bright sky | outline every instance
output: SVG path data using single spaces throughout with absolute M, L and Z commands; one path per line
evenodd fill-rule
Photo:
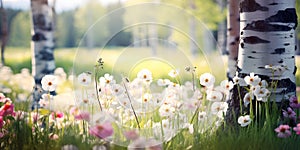
M 56 8 L 57 12 L 60 12 L 64 10 L 68 10 L 73 9 L 85 3 L 88 0 L 56 0 Z M 29 9 L 30 5 L 30 0 L 3 0 L 3 4 L 5 8 L 9 8 L 24 9 Z M 120 1 L 118 0 L 97 0 L 100 2 L 104 5 L 106 5 L 110 3 L 114 3 Z M 49 0 L 49 4 L 51 4 L 51 1 L 53 0 Z M 123 2 L 127 0 L 121 0 Z

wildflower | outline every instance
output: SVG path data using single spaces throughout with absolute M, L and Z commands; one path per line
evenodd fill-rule
M 175 112 L 175 108 L 169 105 L 163 104 L 165 105 L 162 105 L 159 109 L 160 116 L 165 117 L 172 116 Z
M 90 119 L 90 113 L 88 112 L 79 112 L 78 114 L 74 116 L 75 120 L 82 120 L 89 121 Z
M 39 103 L 38 101 L 40 107 L 45 108 L 49 105 L 49 101 L 47 101 L 44 99 L 40 99 Z
M 64 113 L 62 112 L 56 111 L 58 112 L 52 112 L 50 118 L 52 121 L 56 121 L 61 122 L 64 120 Z
M 57 77 L 53 75 L 45 75 L 42 79 L 41 81 L 42 87 L 43 90 L 51 92 L 56 90 L 57 84 L 58 84 L 57 81 Z
M 250 74 L 250 75 L 245 77 L 244 79 L 247 84 L 253 86 L 259 85 L 257 84 L 261 81 L 261 77 L 260 79 L 259 76 L 256 75 L 256 77 L 253 72 L 251 73 Z
M 118 96 L 124 93 L 125 90 L 124 89 L 121 85 L 117 84 L 114 84 L 112 87 L 112 93 L 116 96 Z
M 203 120 L 207 118 L 207 113 L 203 111 L 201 111 L 200 113 L 199 111 L 198 118 L 199 120 Z
M 51 133 L 50 132 L 49 137 L 51 140 L 57 140 L 59 137 L 57 134 Z
M 4 123 L 3 116 L 0 116 L 0 129 L 3 127 L 5 122 Z
M 225 115 L 228 108 L 228 104 L 225 102 L 214 102 L 211 107 L 212 113 L 216 115 L 220 118 L 223 118 L 223 115 Z
M 135 140 L 139 138 L 139 134 L 134 130 L 129 130 L 131 131 L 127 131 L 122 134 L 127 138 L 125 139 L 131 140 Z
M 142 102 L 146 103 L 150 101 L 152 99 L 152 95 L 148 93 L 145 93 L 142 97 Z
M 91 82 L 91 75 L 88 73 L 82 72 L 84 73 L 81 73 L 78 77 L 78 81 L 81 85 L 86 86 L 88 86 Z
M 9 115 L 13 115 L 14 113 L 14 105 L 10 102 L 6 102 L 0 109 L 0 116 L 4 116 L 2 117 Z
M 171 77 L 174 78 L 178 76 L 179 74 L 179 70 L 178 69 L 176 70 L 172 70 L 167 74 Z
M 105 74 L 104 75 L 104 76 L 99 78 L 100 86 L 104 87 L 104 86 L 112 84 L 116 81 L 113 80 L 113 76 L 107 73 Z
M 235 77 L 233 77 L 233 83 L 240 86 L 247 86 L 247 84 L 243 78 L 238 77 L 238 75 L 237 73 Z
M 188 129 L 190 134 L 193 134 L 194 133 L 194 129 L 193 124 L 185 123 L 183 126 L 183 128 L 187 128 Z
M 277 132 L 277 136 L 280 138 L 286 138 L 290 136 L 291 135 L 290 126 L 288 125 L 281 125 L 275 129 L 275 132 Z
M 147 69 L 142 69 L 139 73 L 138 71 L 137 78 L 141 79 L 141 80 L 146 82 L 147 83 L 153 82 L 152 81 L 152 75 L 151 71 L 150 71 Z
M 200 84 L 203 86 L 208 87 L 212 87 L 214 85 L 215 79 L 215 78 L 212 74 L 208 73 L 205 73 L 201 75 L 200 78 Z
M 298 123 L 296 127 L 293 128 L 293 130 L 297 133 L 295 134 L 300 135 L 300 123 Z
M 222 90 L 229 91 L 233 88 L 233 82 L 232 81 L 224 80 L 220 83 L 220 86 L 224 89 Z
M 257 101 L 260 101 L 265 102 L 269 99 L 267 99 L 270 93 L 268 89 L 258 86 L 256 86 L 254 91 L 254 95 L 256 96 Z
M 251 119 L 249 115 L 244 115 L 246 116 L 240 116 L 238 119 L 238 123 L 242 126 L 240 127 L 244 127 L 250 124 L 251 123 Z
M 169 85 L 171 81 L 168 79 L 158 79 L 157 82 L 158 86 L 165 86 Z
M 300 104 L 299 104 L 297 96 L 293 96 L 295 95 L 291 96 L 289 100 L 290 102 L 290 106 L 295 109 L 296 109 L 300 108 Z
M 250 101 L 254 99 L 254 95 L 251 93 L 246 93 L 243 99 L 244 105 L 246 107 L 249 105 Z
M 268 84 L 266 80 L 262 80 L 257 84 L 261 87 L 265 88 L 269 85 Z
M 208 91 L 207 94 L 207 99 L 211 101 L 221 101 L 223 97 L 223 94 L 221 92 L 217 91 Z
M 283 115 L 286 119 L 287 118 L 295 120 L 296 118 L 296 113 L 289 107 L 288 106 L 287 110 L 283 110 Z
M 89 132 L 90 134 L 99 138 L 104 139 L 107 137 L 108 137 L 112 135 L 114 131 L 113 132 L 113 128 L 111 124 L 112 123 L 107 122 L 101 125 L 97 125 L 90 128 Z

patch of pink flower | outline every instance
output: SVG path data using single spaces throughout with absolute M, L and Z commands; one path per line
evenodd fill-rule
M 293 130 L 297 133 L 295 134 L 300 135 L 300 123 L 298 123 L 296 127 L 293 128 Z
M 106 123 L 100 125 L 96 125 L 90 128 L 89 131 L 90 134 L 99 138 L 104 139 L 112 135 L 114 131 L 113 130 L 112 124 L 110 122 L 106 122 Z
M 135 140 L 139 138 L 139 134 L 134 130 L 129 130 L 131 131 L 127 131 L 122 134 L 127 138 L 125 139 L 131 140 Z
M 4 116 L 2 117 L 9 115 L 14 115 L 14 105 L 10 102 L 6 102 L 0 109 L 0 116 Z
M 281 125 L 275 129 L 275 132 L 277 132 L 277 136 L 280 138 L 286 138 L 290 136 L 291 136 L 290 126 L 288 125 Z
M 299 104 L 297 96 L 291 96 L 289 100 L 290 102 L 290 106 L 295 109 L 296 109 L 300 108 L 300 104 Z
M 82 120 L 89 121 L 90 119 L 90 113 L 88 112 L 79 112 L 78 114 L 73 117 L 77 120 Z
M 3 127 L 5 122 L 4 121 L 2 116 L 0 116 L 0 129 Z
M 286 119 L 287 118 L 295 120 L 296 118 L 296 113 L 291 109 L 293 108 L 288 107 L 287 110 L 283 110 L 283 115 Z

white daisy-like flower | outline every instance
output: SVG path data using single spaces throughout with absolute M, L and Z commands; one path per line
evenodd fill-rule
M 114 83 L 116 82 L 113 80 L 113 76 L 107 73 L 105 74 L 104 75 L 104 76 L 99 78 L 100 84 L 100 86 L 104 87 L 104 86 L 113 84 Z
M 58 84 L 57 79 L 57 77 L 53 75 L 45 75 L 42 79 L 41 81 L 42 87 L 43 90 L 51 92 L 56 90 L 57 84 Z
M 260 76 L 255 75 L 252 71 L 252 73 L 250 73 L 250 75 L 245 77 L 244 79 L 247 84 L 253 86 L 254 86 L 258 85 L 261 80 L 262 79 L 258 77 Z
M 151 83 L 153 78 L 152 77 L 152 72 L 147 69 L 142 69 L 139 73 L 138 71 L 137 78 L 141 79 L 147 83 Z
M 224 80 L 220 83 L 220 86 L 224 89 L 222 90 L 229 91 L 233 88 L 234 85 L 232 81 Z
M 228 104 L 225 102 L 214 102 L 211 107 L 212 113 L 216 115 L 220 118 L 223 118 L 223 115 L 225 115 L 228 108 Z
M 162 105 L 159 109 L 160 116 L 163 117 L 173 116 L 175 112 L 175 108 L 169 105 L 163 104 L 165 105 Z
M 248 126 L 251 122 L 252 121 L 249 115 L 244 115 L 246 116 L 241 116 L 238 118 L 238 122 L 241 126 L 242 127 Z
M 179 74 L 179 70 L 178 69 L 174 70 L 175 69 L 171 70 L 168 74 L 170 77 L 174 78 L 178 76 Z
M 266 88 L 268 85 L 267 81 L 265 80 L 260 81 L 258 84 L 261 88 L 262 87 Z
M 247 86 L 247 84 L 244 79 L 237 76 L 236 75 L 233 79 L 233 83 L 240 86 Z
M 142 97 L 142 102 L 144 103 L 148 103 L 152 98 L 152 94 L 148 93 L 145 93 Z
M 111 89 L 113 94 L 116 96 L 118 96 L 124 93 L 125 90 L 124 87 L 118 84 L 114 84 Z
M 256 96 L 256 100 L 259 101 L 261 101 L 266 102 L 270 93 L 268 89 L 258 86 L 257 85 L 254 91 L 254 95 Z
M 200 113 L 199 111 L 198 118 L 200 121 L 202 120 L 205 120 L 207 117 L 207 113 L 205 111 L 201 111 Z
M 207 100 L 212 101 L 221 101 L 223 97 L 223 94 L 221 92 L 217 91 L 213 91 L 209 90 L 208 92 L 207 90 Z
M 184 128 L 188 129 L 190 134 L 193 134 L 194 133 L 194 129 L 193 124 L 187 123 L 186 122 L 183 126 L 183 128 Z
M 91 82 L 91 75 L 87 73 L 84 72 L 80 74 L 77 79 L 80 84 L 84 86 L 88 86 Z
M 203 86 L 208 87 L 212 87 L 213 86 L 215 82 L 215 78 L 212 74 L 208 73 L 205 73 L 201 75 L 200 78 L 200 84 Z
M 250 101 L 254 99 L 254 95 L 251 93 L 246 93 L 243 99 L 244 105 L 246 108 L 250 103 Z
M 165 86 L 169 85 L 171 81 L 168 79 L 158 79 L 157 82 L 158 86 Z

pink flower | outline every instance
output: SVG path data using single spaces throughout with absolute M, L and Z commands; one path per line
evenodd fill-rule
M 77 120 L 82 120 L 89 121 L 90 119 L 90 113 L 88 112 L 78 112 L 80 113 L 76 115 L 73 117 Z
M 296 109 L 300 108 L 300 104 L 298 102 L 297 96 L 291 96 L 289 100 L 290 102 L 290 106 L 295 109 Z
M 60 137 L 56 134 L 53 133 L 49 135 L 49 138 L 52 140 L 56 140 Z
M 135 139 L 139 138 L 139 134 L 134 130 L 130 130 L 132 131 L 127 131 L 122 134 L 127 138 L 125 139 L 132 140 L 137 140 Z
M 51 118 L 54 120 L 55 119 L 63 119 L 64 117 L 64 113 L 62 112 L 56 111 L 58 112 L 54 112 L 51 114 Z
M 295 134 L 300 135 L 300 123 L 298 124 L 297 125 L 297 126 L 292 129 L 297 133 Z
M 14 113 L 14 105 L 10 103 L 12 102 L 6 102 L 0 109 L 0 116 L 2 116 L 13 115 Z
M 107 122 L 101 125 L 97 125 L 90 128 L 89 132 L 90 134 L 99 138 L 103 139 L 112 135 L 113 133 L 113 128 L 111 124 L 112 123 Z
M 289 118 L 295 120 L 296 118 L 296 113 L 289 107 L 288 106 L 287 110 L 283 110 L 283 115 L 285 118 Z
M 290 136 L 291 134 L 290 128 L 289 125 L 280 125 L 279 127 L 275 129 L 275 132 L 279 133 L 276 135 L 280 138 L 286 138 Z
M 3 127 L 5 122 L 4 121 L 2 116 L 0 116 L 0 129 Z

